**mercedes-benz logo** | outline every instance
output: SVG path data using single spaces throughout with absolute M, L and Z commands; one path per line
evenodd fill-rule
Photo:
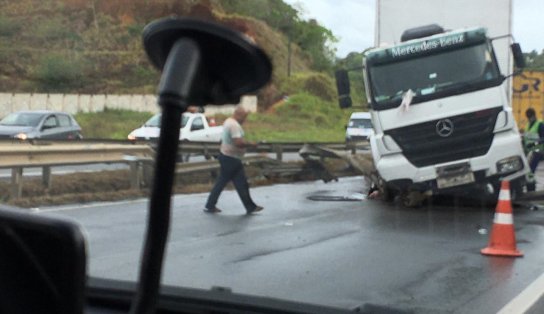
M 442 119 L 437 122 L 436 127 L 436 131 L 438 135 L 442 137 L 446 137 L 450 136 L 453 132 L 454 128 L 453 122 L 449 119 Z

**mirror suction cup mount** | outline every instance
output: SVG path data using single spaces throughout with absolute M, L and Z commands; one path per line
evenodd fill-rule
M 159 290 L 163 259 L 170 222 L 170 207 L 176 159 L 179 141 L 181 117 L 189 105 L 203 106 L 207 104 L 221 105 L 238 103 L 242 95 L 254 92 L 266 84 L 271 77 L 272 65 L 265 53 L 244 35 L 217 24 L 189 18 L 175 18 L 171 17 L 154 21 L 145 27 L 143 33 L 144 48 L 150 60 L 162 73 L 158 89 L 158 103 L 162 109 L 161 127 L 155 163 L 155 170 L 149 206 L 148 220 L 144 246 L 142 253 L 138 287 L 132 304 L 131 313 L 150 313 L 154 311 Z

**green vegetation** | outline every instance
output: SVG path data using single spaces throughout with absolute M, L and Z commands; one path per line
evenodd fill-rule
M 75 118 L 81 127 L 84 138 L 118 139 L 127 139 L 128 134 L 134 129 L 139 127 L 153 115 L 147 112 L 138 112 L 126 110 L 109 109 L 105 108 L 104 112 L 94 113 L 79 113 L 75 115 Z
M 270 55 L 274 70 L 272 82 L 258 93 L 259 114 L 252 115 L 247 126 L 251 138 L 273 141 L 333 141 L 342 140 L 347 113 L 342 113 L 336 103 L 336 90 L 332 75 L 338 61 L 334 59 L 336 38 L 332 32 L 314 20 L 302 20 L 300 9 L 281 0 L 198 0 L 190 1 L 168 0 L 157 1 L 139 0 L 107 1 L 55 0 L 0 1 L 0 92 L 19 93 L 143 94 L 155 92 L 160 73 L 151 65 L 142 48 L 141 36 L 144 26 L 158 18 L 173 15 L 203 18 L 227 25 L 252 37 Z M 83 135 L 87 138 L 110 138 L 125 139 L 129 131 L 141 125 L 150 115 L 113 110 L 98 114 L 79 113 L 76 118 L 83 127 Z M 353 96 L 357 104 L 364 100 L 357 77 L 352 84 Z M 282 103 L 284 95 L 289 95 L 289 101 Z
M 528 53 L 524 53 L 524 54 L 526 61 L 526 66 L 527 64 L 526 70 L 539 71 L 544 71 L 544 49 L 539 55 L 534 49 L 532 52 Z
M 287 101 L 278 105 L 268 113 L 254 114 L 250 115 L 244 127 L 247 135 L 248 139 L 257 141 L 262 140 L 274 142 L 339 142 L 344 140 L 345 136 L 345 130 L 344 126 L 347 122 L 350 112 L 341 110 L 335 103 L 329 101 L 325 101 L 318 97 L 307 93 L 301 93 L 290 96 Z
M 83 75 L 86 64 L 77 58 L 68 58 L 59 54 L 46 54 L 41 60 L 34 74 L 34 76 L 41 91 L 46 92 L 69 92 L 74 89 L 76 89 L 85 83 L 85 78 Z
M 342 111 L 334 102 L 328 101 L 307 93 L 300 93 L 289 97 L 287 101 L 279 104 L 266 113 L 256 113 L 249 115 L 244 127 L 248 139 L 256 141 L 283 142 L 339 142 L 344 140 L 345 134 L 345 127 L 351 111 Z M 102 112 L 94 113 L 79 113 L 74 116 L 82 128 L 84 138 L 126 139 L 129 132 L 143 124 L 153 114 L 123 110 L 106 109 Z M 226 117 L 218 116 L 216 121 L 223 121 Z
M 309 72 L 299 72 L 285 79 L 280 87 L 287 95 L 291 95 L 303 92 L 305 92 L 318 97 L 326 101 L 335 101 L 337 97 L 334 83 L 331 77 L 323 73 Z
M 337 42 L 337 39 L 330 30 L 322 26 L 315 20 L 305 21 L 301 19 L 299 10 L 281 1 L 275 0 L 254 0 L 250 1 L 238 0 L 222 0 L 217 2 L 225 11 L 245 16 L 249 16 L 265 22 L 274 29 L 281 32 L 287 37 L 287 41 L 296 44 L 306 54 L 307 54 L 312 62 L 312 69 L 319 71 L 332 72 L 334 65 L 334 56 L 336 51 L 333 45 Z
M 18 31 L 22 28 L 22 22 L 19 21 L 15 19 L 4 17 L 6 16 L 0 15 L 0 36 L 5 36 L 7 37 L 16 35 Z

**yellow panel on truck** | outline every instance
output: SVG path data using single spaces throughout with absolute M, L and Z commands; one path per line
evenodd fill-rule
M 544 71 L 523 71 L 522 75 L 515 76 L 513 80 L 513 87 L 512 108 L 517 124 L 520 129 L 524 130 L 527 123 L 527 120 L 525 116 L 525 112 L 527 109 L 532 107 L 536 112 L 538 119 L 542 120 L 544 118 L 543 114 L 544 108 Z

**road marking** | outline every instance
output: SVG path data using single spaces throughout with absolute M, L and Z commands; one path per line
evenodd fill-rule
M 544 293 L 544 273 L 539 276 L 539 277 L 517 296 L 513 299 L 498 312 L 498 314 L 505 314 L 524 313 L 528 311 L 540 298 Z
M 35 208 L 31 209 L 36 212 L 49 212 L 66 211 L 73 210 L 90 208 L 97 207 L 115 206 L 132 204 L 143 203 L 147 202 L 149 200 L 146 198 L 144 199 L 124 201 L 108 202 L 89 204 L 83 204 L 75 206 L 55 208 L 43 209 Z

